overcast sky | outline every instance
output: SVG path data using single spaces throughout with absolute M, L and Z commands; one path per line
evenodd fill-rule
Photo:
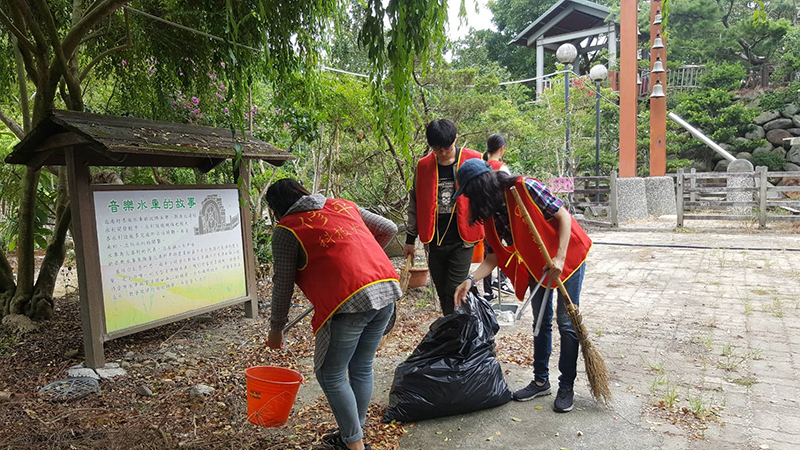
M 449 19 L 448 36 L 453 40 L 459 39 L 467 35 L 469 28 L 482 29 L 496 29 L 491 20 L 493 15 L 486 5 L 489 0 L 465 0 L 467 13 L 467 24 L 462 26 L 459 20 L 458 15 L 460 4 L 460 0 L 449 0 Z M 475 9 L 477 3 L 478 9 L 478 13 Z

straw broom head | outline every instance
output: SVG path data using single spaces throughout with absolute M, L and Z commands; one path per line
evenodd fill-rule
M 578 307 L 571 302 L 567 303 L 567 313 L 578 336 L 585 365 L 585 369 L 592 396 L 599 402 L 608 403 L 612 397 L 608 381 L 607 369 L 604 360 L 592 343 L 588 336 L 588 332 L 582 321 L 582 317 Z

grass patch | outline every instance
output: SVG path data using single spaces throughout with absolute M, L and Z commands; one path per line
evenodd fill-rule
M 762 311 L 771 313 L 774 317 L 779 318 L 783 318 L 784 314 L 782 300 L 777 297 L 773 297 L 772 303 L 762 305 Z
M 669 408 L 674 408 L 678 398 L 677 389 L 675 385 L 668 387 L 666 391 L 662 395 L 662 401 L 664 405 Z
M 751 377 L 749 376 L 747 377 L 743 377 L 731 380 L 732 383 L 749 388 L 758 382 L 758 381 L 755 377 Z

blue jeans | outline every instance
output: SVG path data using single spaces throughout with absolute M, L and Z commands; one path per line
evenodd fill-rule
M 577 373 L 577 363 L 579 348 L 579 340 L 567 314 L 563 295 L 559 292 L 557 298 L 557 322 L 559 329 L 561 343 L 559 363 L 559 388 L 572 389 Z M 549 381 L 549 361 L 552 351 L 552 326 L 553 312 L 551 291 L 545 309 L 539 335 L 534 338 L 534 379 L 539 382 Z M 564 284 L 572 302 L 577 306 L 579 305 L 580 295 L 585 269 L 585 262 Z M 534 318 L 534 329 L 544 297 L 545 290 L 542 286 L 531 301 Z M 532 281 L 530 287 L 534 287 L 536 283 Z
M 331 338 L 323 364 L 315 374 L 330 405 L 343 439 L 344 443 L 352 443 L 363 439 L 363 427 L 373 391 L 373 364 L 376 352 L 386 326 L 394 309 L 394 303 L 379 310 L 371 310 L 367 312 L 335 314 L 331 319 Z

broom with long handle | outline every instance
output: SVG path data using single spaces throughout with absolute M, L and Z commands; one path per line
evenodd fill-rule
M 592 396 L 597 400 L 605 403 L 611 400 L 611 392 L 609 387 L 607 370 L 604 360 L 590 340 L 579 309 L 571 300 L 562 281 L 559 276 L 556 280 L 559 290 L 564 298 L 567 314 L 578 336 L 585 364 L 585 368 Z M 532 219 L 515 187 L 510 187 L 511 191 L 526 223 L 534 237 L 541 252 L 547 263 L 548 267 L 552 266 L 552 260 Z

